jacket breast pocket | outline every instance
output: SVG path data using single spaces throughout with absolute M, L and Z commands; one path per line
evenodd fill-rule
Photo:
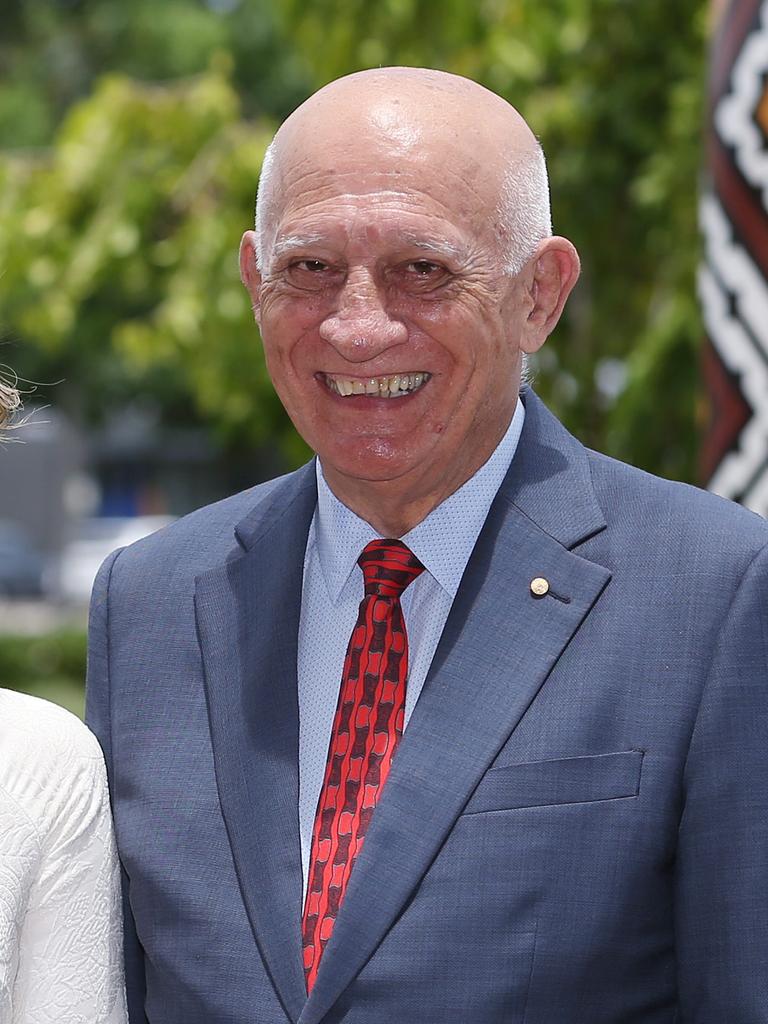
M 463 811 L 465 815 L 492 811 L 541 806 L 595 802 L 638 796 L 644 752 L 639 749 L 596 755 L 572 757 L 508 765 L 491 768 L 481 780 Z

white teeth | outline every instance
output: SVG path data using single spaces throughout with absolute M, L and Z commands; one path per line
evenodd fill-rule
M 326 384 L 331 391 L 344 397 L 352 395 L 364 395 L 386 398 L 401 397 L 418 389 L 430 379 L 430 374 L 423 372 L 399 374 L 364 379 L 324 376 Z

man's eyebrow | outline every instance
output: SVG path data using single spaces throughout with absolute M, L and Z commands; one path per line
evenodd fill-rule
M 452 258 L 458 261 L 466 260 L 468 254 L 465 248 L 445 239 L 432 239 L 426 238 L 422 235 L 405 232 L 400 237 L 400 243 L 433 255 Z M 307 234 L 305 235 L 293 235 L 276 239 L 273 246 L 272 259 L 279 259 L 294 251 L 325 244 L 327 240 L 323 234 Z
M 423 236 L 404 232 L 402 239 L 404 243 L 420 250 L 431 254 L 451 257 L 459 261 L 466 259 L 468 254 L 464 248 L 445 239 L 428 239 Z
M 322 244 L 325 240 L 324 236 L 317 234 L 310 234 L 306 235 L 294 235 L 276 239 L 273 246 L 272 253 L 273 258 L 280 258 L 289 252 Z

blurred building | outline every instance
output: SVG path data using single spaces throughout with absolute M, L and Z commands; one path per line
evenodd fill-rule
M 5 558 L 8 580 L 0 579 L 0 593 L 29 595 L 35 592 L 25 578 L 31 574 L 36 560 L 44 566 L 37 570 L 43 589 L 55 598 L 79 602 L 86 600 L 95 571 L 108 552 L 164 525 L 169 520 L 281 471 L 274 454 L 248 453 L 239 460 L 221 451 L 204 428 L 172 428 L 161 426 L 151 412 L 137 407 L 120 409 L 104 426 L 90 434 L 76 427 L 62 411 L 52 408 L 27 409 L 24 423 L 11 433 L 7 444 L 0 446 L 0 540 L 0 556 Z M 11 566 L 12 558 L 25 564 Z
M 74 520 L 90 510 L 86 507 L 93 502 L 93 488 L 86 475 L 87 451 L 85 440 L 65 415 L 52 408 L 28 409 L 24 424 L 10 434 L 8 442 L 0 446 L 0 519 L 18 524 L 41 553 L 52 555 L 60 550 L 68 537 Z

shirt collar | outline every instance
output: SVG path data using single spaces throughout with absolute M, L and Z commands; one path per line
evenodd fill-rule
M 520 399 L 507 431 L 490 457 L 462 487 L 448 497 L 402 539 L 419 559 L 436 582 L 453 598 L 494 498 L 514 457 L 522 430 L 525 413 Z M 316 463 L 318 500 L 313 525 L 317 553 L 329 596 L 336 603 L 365 545 L 381 536 L 368 524 L 337 499 L 326 482 L 319 459 Z

